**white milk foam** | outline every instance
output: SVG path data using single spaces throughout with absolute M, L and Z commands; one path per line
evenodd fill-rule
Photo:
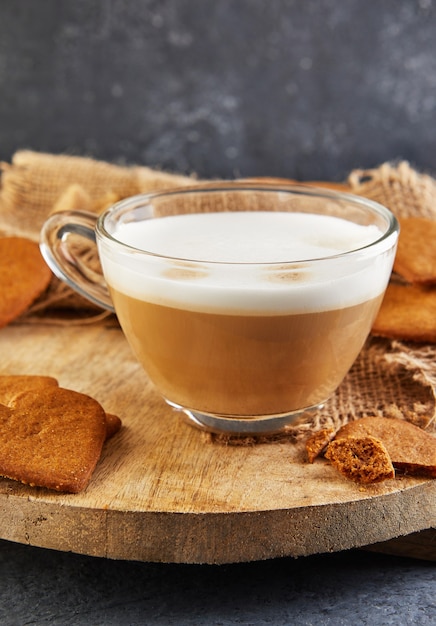
M 367 246 L 381 237 L 382 233 L 375 225 L 363 226 L 336 217 L 298 213 L 270 212 L 227 212 L 182 215 L 120 224 L 112 235 L 115 239 L 132 247 L 157 255 L 173 257 L 171 261 L 156 257 L 139 260 L 139 253 L 121 254 L 108 243 L 100 244 L 100 254 L 106 278 L 112 287 L 136 298 L 166 305 L 212 312 L 282 314 L 289 312 L 321 311 L 356 304 L 377 296 L 385 289 L 393 259 L 393 252 L 355 261 L 335 255 Z M 335 256 L 307 268 L 302 265 L 290 273 L 282 264 Z M 384 251 L 393 248 L 394 240 L 383 244 Z M 188 259 L 198 261 L 195 271 L 189 267 Z M 266 268 L 263 263 L 277 264 Z
M 140 223 L 129 223 L 121 224 L 114 235 L 116 239 L 131 246 L 154 253 L 178 258 L 212 262 L 254 263 L 299 261 L 329 256 L 366 245 L 380 236 L 380 232 L 376 226 L 361 226 L 342 219 L 319 215 L 276 212 L 236 212 L 234 213 L 209 213 L 169 217 Z

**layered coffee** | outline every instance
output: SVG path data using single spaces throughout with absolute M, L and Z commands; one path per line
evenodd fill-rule
M 168 401 L 186 409 L 225 416 L 246 417 L 277 415 L 298 411 L 325 401 L 340 383 L 361 350 L 379 307 L 390 271 L 391 253 L 379 254 L 372 265 L 359 252 L 383 236 L 375 225 L 361 225 L 334 216 L 279 212 L 226 212 L 181 215 L 120 224 L 111 237 L 125 245 L 120 249 L 105 249 L 101 256 L 105 275 L 120 323 L 137 357 L 160 392 Z

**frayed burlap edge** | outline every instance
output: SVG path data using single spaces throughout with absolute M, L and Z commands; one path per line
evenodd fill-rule
M 436 180 L 431 176 L 417 172 L 408 162 L 402 161 L 398 163 L 385 163 L 376 168 L 370 169 L 355 169 L 349 176 L 347 181 L 351 192 L 375 201 L 389 208 L 398 218 L 409 217 L 422 217 L 436 220 Z
M 15 152 L 11 163 L 0 163 L 1 182 L 0 195 L 0 207 L 1 227 L 4 232 L 23 236 L 37 240 L 43 223 L 55 206 L 60 210 L 72 208 L 67 191 L 73 186 L 82 191 L 81 196 L 74 199 L 80 201 L 73 208 L 98 212 L 105 204 L 140 193 L 192 184 L 193 177 L 169 173 L 143 166 L 121 166 L 85 157 L 40 153 L 27 150 Z M 65 201 L 62 207 L 62 197 Z

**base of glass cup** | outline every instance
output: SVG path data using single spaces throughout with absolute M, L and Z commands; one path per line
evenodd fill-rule
M 303 409 L 280 414 L 261 416 L 253 416 L 247 417 L 210 414 L 186 408 L 165 399 L 168 404 L 176 410 L 181 412 L 188 423 L 204 431 L 217 434 L 226 435 L 238 435 L 242 436 L 257 435 L 267 435 L 279 433 L 289 426 L 293 424 L 303 415 L 323 408 L 323 403 L 311 406 Z

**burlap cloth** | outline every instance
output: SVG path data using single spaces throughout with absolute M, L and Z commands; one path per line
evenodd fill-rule
M 57 156 L 21 150 L 13 156 L 12 164 L 1 163 L 0 198 L 0 235 L 19 235 L 38 240 L 40 228 L 48 215 L 56 210 L 85 210 L 98 213 L 117 200 L 140 193 L 195 184 L 194 177 L 172 174 L 141 166 L 125 167 L 74 156 Z M 413 344 L 370 337 L 355 364 L 335 394 L 322 409 L 304 417 L 296 424 L 280 435 L 260 438 L 219 437 L 215 439 L 228 444 L 246 444 L 287 440 L 297 441 L 324 426 L 336 429 L 348 421 L 369 415 L 381 415 L 406 419 L 432 432 L 436 432 L 436 345 Z M 351 172 L 345 184 L 351 192 L 375 200 L 388 207 L 399 217 L 415 215 L 436 219 L 436 180 L 428 175 L 417 172 L 406 162 L 382 164 L 379 168 Z M 49 289 L 20 322 L 56 323 L 60 320 L 53 311 L 69 309 L 76 312 L 79 323 L 93 322 L 108 314 L 99 312 L 54 277 Z

